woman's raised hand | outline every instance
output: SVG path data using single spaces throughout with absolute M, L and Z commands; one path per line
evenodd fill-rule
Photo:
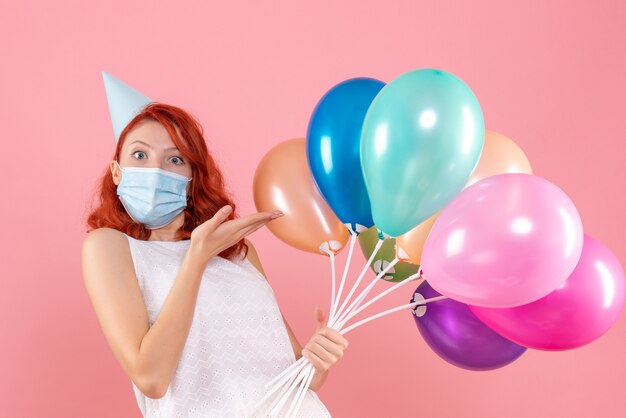
M 348 346 L 348 341 L 343 335 L 333 328 L 327 326 L 327 321 L 321 308 L 318 304 L 315 309 L 317 322 L 316 330 L 314 334 L 302 349 L 302 355 L 311 362 L 319 375 L 327 372 L 329 368 L 343 358 L 344 352 Z M 317 386 L 317 383 L 311 383 L 311 385 Z
M 197 226 L 191 233 L 191 245 L 206 263 L 211 258 L 239 241 L 246 236 L 265 225 L 268 221 L 284 215 L 281 211 L 267 211 L 255 213 L 226 221 L 232 210 L 231 205 L 226 205 L 219 210 L 212 218 Z

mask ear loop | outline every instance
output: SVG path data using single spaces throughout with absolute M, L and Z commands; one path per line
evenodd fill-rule
M 190 201 L 191 203 L 191 198 L 190 194 L 187 194 L 187 202 L 188 206 Z M 191 182 L 191 181 L 193 177 L 192 177 L 188 179 L 187 183 Z

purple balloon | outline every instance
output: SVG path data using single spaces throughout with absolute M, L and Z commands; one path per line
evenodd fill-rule
M 524 346 L 542 350 L 566 350 L 576 348 L 594 341 L 606 332 L 618 318 L 624 304 L 626 283 L 623 270 L 616 256 L 601 242 L 585 234 L 584 238 L 582 254 L 578 263 L 571 275 L 560 287 L 540 300 L 518 307 L 499 309 L 470 306 L 471 311 L 486 324 L 500 334 Z
M 583 231 L 581 219 L 571 199 L 555 185 L 541 177 L 522 173 L 508 173 L 485 178 L 466 188 L 449 203 L 436 220 L 429 234 L 422 253 L 422 268 L 424 276 L 433 288 L 442 294 L 469 305 L 504 308 L 523 305 L 537 300 L 549 294 L 565 281 L 574 269 L 582 251 Z
M 446 361 L 461 368 L 477 371 L 490 370 L 502 367 L 512 362 L 518 358 L 525 352 L 526 348 L 508 340 L 495 332 L 480 321 L 470 310 L 466 304 L 449 299 L 444 299 L 416 307 L 412 312 L 418 329 L 424 339 L 433 351 Z M 425 280 L 416 290 L 410 304 L 419 300 L 440 296 Z

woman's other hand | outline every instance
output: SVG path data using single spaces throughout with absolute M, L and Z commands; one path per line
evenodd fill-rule
M 316 370 L 317 374 L 324 375 L 328 369 L 342 358 L 348 346 L 348 340 L 336 330 L 326 326 L 326 320 L 321 308 L 318 304 L 316 307 L 316 316 L 317 322 L 316 331 L 307 344 L 302 348 L 302 355 L 308 359 L 312 363 Z M 320 387 L 312 382 L 311 387 Z

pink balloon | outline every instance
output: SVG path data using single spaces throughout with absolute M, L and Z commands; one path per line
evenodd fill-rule
M 565 193 L 552 183 L 538 176 L 521 173 L 508 173 L 485 178 L 464 189 L 445 207 L 433 226 L 424 247 L 421 266 L 424 276 L 436 291 L 451 298 L 474 306 L 497 307 L 512 307 L 526 304 L 539 299 L 553 291 L 568 278 L 579 260 L 582 249 L 583 232 L 581 219 L 573 203 Z
M 485 324 L 504 337 L 526 347 L 543 350 L 566 350 L 576 348 L 594 341 L 604 334 L 618 318 L 625 301 L 625 284 L 624 272 L 616 256 L 601 242 L 585 235 L 580 260 L 569 278 L 553 292 L 539 300 L 523 306 L 503 309 L 499 309 L 470 306 L 470 310 Z

